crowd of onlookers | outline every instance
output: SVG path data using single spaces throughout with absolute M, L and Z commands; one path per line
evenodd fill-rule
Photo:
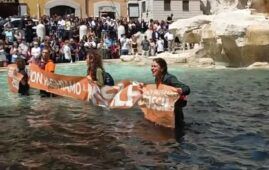
M 109 17 L 80 19 L 71 14 L 72 15 L 60 16 L 43 16 L 40 20 L 36 22 L 30 17 L 22 17 L 19 22 L 18 26 L 15 29 L 9 17 L 6 25 L 2 28 L 0 28 L 0 67 L 15 62 L 17 58 L 23 58 L 27 63 L 36 62 L 40 62 L 41 58 L 42 49 L 46 48 L 50 48 L 51 57 L 56 63 L 63 62 L 73 62 L 81 60 L 85 60 L 86 54 L 89 49 L 96 49 L 104 59 L 111 59 L 118 58 L 122 55 L 134 55 L 141 54 L 145 56 L 153 56 L 166 50 L 172 52 L 175 40 L 175 37 L 168 31 L 169 25 L 172 21 L 172 16 L 169 16 L 166 21 L 158 21 L 150 20 L 149 22 L 134 20 L 129 21 L 125 18 L 115 20 Z

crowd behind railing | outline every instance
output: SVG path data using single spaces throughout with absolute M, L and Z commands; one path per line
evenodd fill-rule
M 19 19 L 16 27 L 12 23 L 12 18 L 7 18 L 6 23 L 2 26 L 0 26 L 0 67 L 6 66 L 11 63 L 15 62 L 17 58 L 22 58 L 28 63 L 37 63 L 42 60 L 41 55 L 43 48 L 50 48 L 51 58 L 57 63 L 67 62 L 70 63 L 78 61 L 85 60 L 87 51 L 91 49 L 96 49 L 104 59 L 114 59 L 118 58 L 122 55 L 135 55 L 152 56 L 165 51 L 174 52 L 174 43 L 178 43 L 177 39 L 169 31 L 169 26 L 172 22 L 172 15 L 167 17 L 166 21 L 149 20 L 149 22 L 134 20 L 127 20 L 127 18 L 116 19 L 100 17 L 92 18 L 80 19 L 71 14 L 62 17 L 55 15 L 51 17 L 44 16 L 39 20 L 35 20 L 29 17 L 23 17 Z

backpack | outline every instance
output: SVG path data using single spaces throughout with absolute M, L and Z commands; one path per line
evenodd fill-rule
M 113 78 L 108 72 L 104 71 L 104 85 L 110 86 L 114 86 L 114 82 Z

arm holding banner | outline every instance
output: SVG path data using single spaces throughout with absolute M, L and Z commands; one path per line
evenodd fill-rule
M 186 85 L 178 80 L 177 77 L 169 73 L 168 72 L 168 67 L 166 61 L 162 58 L 155 58 L 152 63 L 151 68 L 152 73 L 155 78 L 155 82 L 158 88 L 163 86 L 161 85 L 166 85 L 174 87 L 175 88 L 170 90 L 178 92 L 177 93 L 177 95 L 180 95 L 180 99 L 179 97 L 174 104 L 174 110 L 173 108 L 174 113 L 170 112 L 171 116 L 170 117 L 174 116 L 174 124 L 169 124 L 171 125 L 166 127 L 169 127 L 176 128 L 176 132 L 178 129 L 183 130 L 184 128 L 184 118 L 183 111 L 182 107 L 186 106 L 187 100 L 186 102 L 186 97 L 190 92 L 190 87 Z

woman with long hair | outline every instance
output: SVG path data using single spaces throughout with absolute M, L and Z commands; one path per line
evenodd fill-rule
M 86 58 L 87 66 L 88 66 L 87 75 L 90 76 L 91 80 L 95 82 L 99 87 L 102 87 L 104 84 L 104 70 L 103 66 L 102 57 L 96 52 L 92 50 L 90 51 L 89 51 Z
M 175 130 L 176 138 L 181 137 L 184 135 L 184 124 L 185 126 L 184 120 L 183 107 L 185 107 L 187 103 L 186 99 L 186 95 L 189 95 L 190 91 L 190 87 L 181 82 L 173 75 L 169 73 L 168 74 L 168 69 L 167 64 L 165 60 L 161 58 L 155 58 L 157 59 L 153 59 L 153 64 L 152 62 L 151 69 L 152 73 L 155 78 L 155 82 L 158 87 L 159 84 L 163 84 L 171 86 L 177 88 L 177 92 L 180 96 L 180 98 L 176 101 L 174 109 L 175 117 Z

